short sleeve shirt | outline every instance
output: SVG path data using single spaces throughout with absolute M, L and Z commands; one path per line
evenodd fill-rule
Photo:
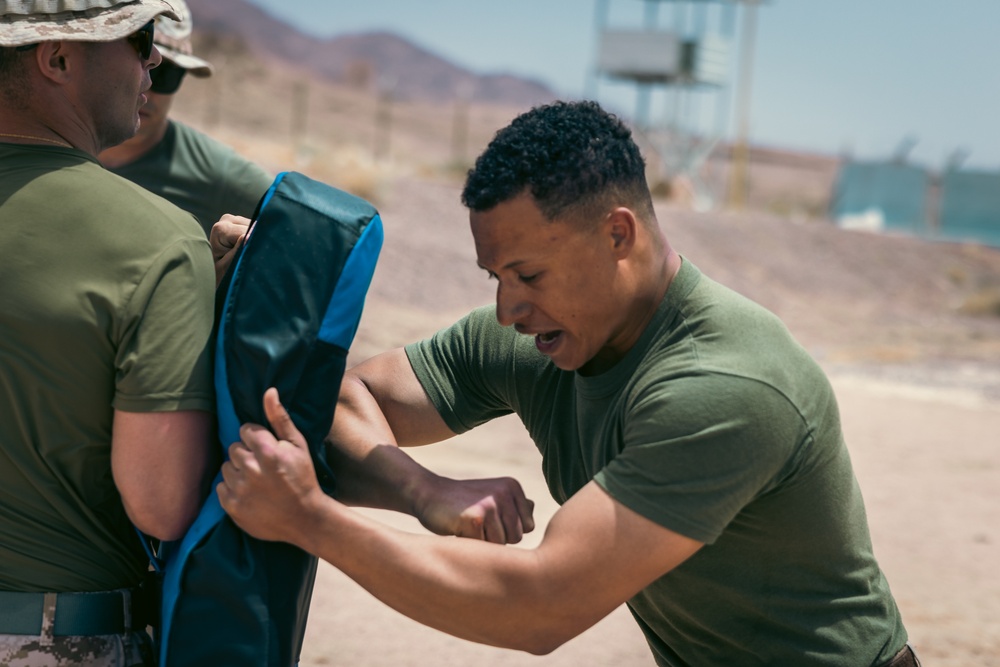
M 241 156 L 230 147 L 179 122 L 171 121 L 162 141 L 150 151 L 133 162 L 109 170 L 161 196 L 198 219 L 207 237 L 213 225 L 226 213 L 251 218 L 258 203 L 273 181 L 273 177 L 255 163 Z
M 213 321 L 214 271 L 209 244 L 194 218 L 166 201 L 103 169 L 92 156 L 71 149 L 0 144 L 0 289 L 0 590 L 69 591 L 104 590 L 134 585 L 147 565 L 138 540 L 124 510 L 109 468 L 113 410 L 132 412 L 215 410 L 209 350 Z
M 457 433 L 511 411 L 520 417 L 543 456 L 543 472 L 553 496 L 562 503 L 592 479 L 619 502 L 660 525 L 707 544 L 692 557 L 628 601 L 660 665 L 867 665 L 890 659 L 907 637 L 884 577 L 873 556 L 863 504 L 842 436 L 835 397 L 822 371 L 770 312 L 705 277 L 686 258 L 649 326 L 626 356 L 610 370 L 592 378 L 561 370 L 537 352 L 531 339 L 497 324 L 493 307 L 477 310 L 451 328 L 406 349 L 414 371 L 447 424 Z

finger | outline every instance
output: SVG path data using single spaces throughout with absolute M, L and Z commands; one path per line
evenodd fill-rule
M 483 523 L 484 540 L 486 541 L 502 545 L 507 543 L 507 535 L 504 524 L 499 513 L 495 507 L 491 510 L 486 512 Z
M 249 438 L 257 438 L 263 435 L 270 435 L 271 431 L 267 427 L 251 422 L 245 422 L 240 428 L 240 436 L 242 441 L 244 442 Z
M 294 424 L 291 418 L 280 401 L 277 389 L 271 386 L 264 394 L 264 409 L 273 430 L 277 437 L 287 441 L 299 447 L 305 447 L 306 445 L 303 437 Z
M 462 537 L 484 541 L 486 540 L 483 520 L 481 516 L 477 515 L 471 517 L 463 516 L 460 521 L 459 529 L 456 533 L 458 537 Z
M 517 508 L 508 503 L 500 503 L 498 514 L 499 512 L 498 520 L 501 522 L 505 539 L 505 544 L 516 544 L 520 542 L 523 536 L 523 528 L 520 516 Z
M 260 462 L 254 453 L 245 447 L 234 447 L 230 448 L 230 462 L 234 469 L 234 473 L 257 473 L 261 470 Z
M 216 494 L 223 509 L 228 513 L 235 509 L 235 505 L 233 496 L 226 482 L 222 481 L 216 485 Z
M 210 244 L 213 250 L 213 254 L 217 259 L 225 254 L 226 250 L 238 247 L 242 242 L 250 225 L 250 220 L 244 217 L 225 214 L 212 227 L 209 236 Z
M 519 521 L 524 533 L 529 533 L 533 531 L 535 527 L 533 512 L 535 503 L 524 495 L 523 491 L 519 484 L 515 481 L 517 487 L 514 496 L 519 517 Z
M 228 487 L 225 482 L 220 482 L 216 487 L 216 492 L 220 505 L 225 512 L 240 526 L 240 516 L 246 508 L 242 507 L 239 496 Z
M 251 221 L 248 217 L 228 213 L 221 216 L 220 221 L 224 221 L 229 224 L 235 227 L 241 227 L 245 228 L 249 226 Z
M 241 441 L 238 441 L 231 444 L 227 449 L 227 460 L 232 461 L 234 456 L 235 452 L 239 450 L 248 450 L 247 446 Z M 238 468 L 240 466 L 235 466 Z
M 213 229 L 218 228 L 218 233 L 228 236 L 239 230 L 244 230 L 249 227 L 251 220 L 245 217 L 231 214 L 223 214 L 216 223 L 213 224 Z
M 275 438 L 269 429 L 260 425 L 252 423 L 246 423 L 240 427 L 240 437 L 244 446 L 237 448 L 231 446 L 229 452 L 231 456 L 240 449 L 248 450 L 256 455 L 267 455 L 276 443 Z
M 236 482 L 240 477 L 240 469 L 230 461 L 228 461 L 222 465 L 220 472 L 223 480 L 222 484 L 226 486 L 228 491 L 230 487 L 234 486 Z

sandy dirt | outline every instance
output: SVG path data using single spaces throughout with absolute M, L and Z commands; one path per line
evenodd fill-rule
M 657 201 L 657 215 L 671 243 L 703 272 L 774 311 L 831 376 L 839 398 L 848 443 L 867 505 L 874 547 L 900 607 L 912 641 L 928 667 L 1000 667 L 1000 373 L 1000 249 L 840 230 L 822 219 L 836 162 L 775 154 L 768 164 L 751 164 L 751 212 L 695 213 L 675 202 Z M 477 265 L 457 182 L 471 159 L 519 109 L 472 108 L 466 140 L 456 149 L 453 108 L 447 104 L 401 104 L 394 108 L 388 154 L 373 159 L 371 147 L 379 144 L 374 97 L 311 81 L 307 119 L 298 127 L 288 123 L 300 73 L 241 55 L 218 63 L 217 77 L 187 82 L 174 108 L 175 116 L 214 135 L 275 172 L 294 169 L 374 200 L 382 212 L 387 237 L 350 362 L 428 335 L 476 306 L 492 301 L 492 285 Z M 321 564 L 301 664 L 364 667 L 419 665 L 653 665 L 653 660 L 627 610 L 622 608 L 548 656 L 538 657 L 472 644 L 420 626 L 391 610 L 330 567 Z M 452 441 L 413 452 L 434 470 L 456 477 L 515 476 L 536 503 L 537 530 L 515 549 L 536 545 L 556 508 L 540 478 L 539 456 L 517 421 L 505 418 Z M 373 512 L 388 524 L 423 533 L 409 517 Z M 721 193 L 726 184 L 706 176 Z M 646 153 L 653 172 L 657 160 Z
M 996 355 L 1000 317 L 968 317 L 959 312 L 965 296 L 1000 277 L 1000 252 L 972 246 L 944 245 L 846 232 L 819 223 L 797 224 L 760 215 L 694 214 L 660 203 L 657 214 L 671 239 L 700 269 L 775 310 L 828 370 L 839 398 L 847 440 L 867 505 L 875 550 L 901 609 L 911 640 L 929 667 L 1000 666 L 1000 434 L 1000 355 Z M 477 267 L 455 184 L 402 179 L 380 205 L 386 228 L 386 242 L 351 362 L 433 332 L 467 310 L 492 298 L 491 284 Z M 653 665 L 653 660 L 637 627 L 624 607 L 546 657 L 472 644 L 419 625 L 392 611 L 330 566 L 321 563 L 302 661 L 303 667 L 326 665 L 392 666 L 411 665 Z M 413 455 L 437 472 L 456 477 L 514 476 L 536 502 L 537 530 L 515 549 L 535 546 L 556 506 L 547 493 L 539 471 L 539 456 L 516 418 L 505 418 L 448 442 L 415 450 Z M 369 514 L 404 530 L 425 532 L 412 518 L 370 510 Z

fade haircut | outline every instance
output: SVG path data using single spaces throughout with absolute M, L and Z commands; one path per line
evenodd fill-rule
M 543 214 L 550 222 L 571 215 L 593 223 L 615 206 L 629 206 L 647 225 L 653 221 L 652 202 L 645 176 L 645 163 L 630 131 L 618 117 L 603 110 L 595 101 L 559 102 L 535 108 L 519 116 L 497 134 L 469 171 L 462 195 L 462 203 L 472 211 L 483 212 L 528 191 Z
M 0 47 L 0 98 L 13 108 L 25 108 L 29 97 L 29 82 L 28 77 L 24 69 L 20 64 L 22 60 L 27 54 L 18 52 L 15 47 Z

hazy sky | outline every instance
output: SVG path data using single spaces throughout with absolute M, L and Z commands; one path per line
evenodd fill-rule
M 954 150 L 968 151 L 967 166 L 1000 170 L 1000 131 L 996 126 L 1000 113 L 1000 0 L 770 0 L 758 7 L 749 134 L 753 143 L 834 153 L 848 151 L 860 158 L 890 157 L 909 136 L 916 140 L 910 158 L 932 168 L 940 167 Z M 511 73 L 540 80 L 568 98 L 592 93 L 607 105 L 630 116 L 637 110 L 635 88 L 598 79 L 596 88 L 590 85 L 596 47 L 595 0 L 250 0 L 306 32 L 321 37 L 371 30 L 388 30 L 477 73 Z M 699 123 L 722 116 L 727 139 L 734 137 L 735 86 L 727 91 L 699 96 L 680 116 L 666 94 L 654 94 L 652 119 L 699 116 Z M 609 0 L 611 28 L 641 28 L 648 3 L 638 0 Z M 662 2 L 658 20 L 663 28 L 671 24 L 677 2 Z M 732 64 L 734 82 L 739 66 Z M 732 54 L 740 53 L 738 40 Z

